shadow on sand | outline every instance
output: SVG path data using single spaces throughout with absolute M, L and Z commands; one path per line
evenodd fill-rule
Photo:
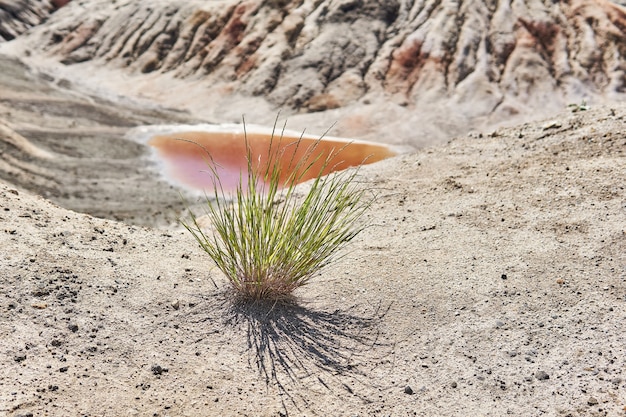
M 390 307 L 375 306 L 368 308 L 368 312 L 359 314 L 356 307 L 326 311 L 310 308 L 305 303 L 292 300 L 274 302 L 240 300 L 230 294 L 223 294 L 213 298 L 219 305 L 212 305 L 219 310 L 224 324 L 234 329 L 238 334 L 240 329 L 245 331 L 250 366 L 257 369 L 266 384 L 275 386 L 295 405 L 306 399 L 294 397 L 293 385 L 317 383 L 331 391 L 341 392 L 341 388 L 353 395 L 358 395 L 354 385 L 361 383 L 371 387 L 373 383 L 369 381 L 367 375 L 391 349 L 391 343 L 384 338 L 379 325 Z
M 235 325 L 244 324 L 247 330 L 247 338 L 248 346 L 254 354 L 255 365 L 268 382 L 277 381 L 279 370 L 293 380 L 297 379 L 297 374 L 313 367 L 319 370 L 342 374 L 347 373 L 358 373 L 359 355 L 381 344 L 377 323 L 384 315 L 379 307 L 370 317 L 363 317 L 348 311 L 335 310 L 331 312 L 312 310 L 291 300 L 279 302 L 254 302 L 236 301 L 229 306 L 227 323 Z

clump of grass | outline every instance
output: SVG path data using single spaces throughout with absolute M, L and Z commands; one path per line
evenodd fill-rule
M 228 193 L 223 188 L 214 163 L 209 153 L 207 163 L 214 177 L 214 193 L 207 201 L 206 213 L 213 226 L 214 233 L 203 232 L 196 216 L 190 212 L 190 222 L 181 222 L 225 275 L 237 294 L 243 298 L 255 300 L 275 300 L 289 298 L 294 290 L 306 284 L 324 267 L 341 256 L 340 250 L 364 228 L 358 221 L 373 201 L 365 195 L 366 190 L 358 187 L 354 181 L 358 169 L 354 169 L 322 175 L 323 171 L 340 157 L 341 148 L 326 157 L 316 155 L 317 142 L 308 148 L 304 157 L 296 161 L 293 156 L 284 173 L 284 165 L 275 162 L 284 158 L 286 150 L 301 146 L 301 139 L 282 147 L 283 135 L 275 139 L 274 134 L 265 164 L 254 158 L 246 135 L 247 161 L 247 173 L 242 173 L 235 193 Z M 304 188 L 295 189 L 302 177 L 312 169 L 315 176 Z M 320 170 L 318 161 L 323 158 Z

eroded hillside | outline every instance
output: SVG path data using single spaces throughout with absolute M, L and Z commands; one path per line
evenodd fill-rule
M 513 117 L 563 109 L 566 104 L 584 100 L 601 101 L 621 98 L 626 91 L 626 9 L 609 1 L 574 0 L 569 2 L 423 1 L 296 0 L 292 1 L 228 0 L 224 1 L 152 2 L 97 0 L 71 3 L 26 37 L 28 47 L 53 56 L 67 66 L 88 61 L 134 73 L 167 73 L 179 79 L 201 80 L 208 92 L 237 93 L 247 97 L 260 97 L 274 107 L 297 113 L 352 108 L 348 113 L 364 115 L 368 126 L 381 131 L 377 114 L 400 115 L 406 120 L 433 122 L 432 133 L 457 134 L 484 120 L 497 123 Z M 240 103 L 239 114 L 246 111 L 246 103 Z M 386 110 L 367 108 L 385 104 Z M 213 98 L 212 104 L 219 108 L 219 98 Z M 363 122 L 359 118 L 345 125 Z M 399 129 L 399 134 L 406 139 L 406 133 Z

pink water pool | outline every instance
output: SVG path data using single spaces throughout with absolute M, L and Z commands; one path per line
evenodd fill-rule
M 156 149 L 160 159 L 164 162 L 168 177 L 185 186 L 204 191 L 212 191 L 214 182 L 214 174 L 208 164 L 212 163 L 225 191 L 233 191 L 243 175 L 245 181 L 247 171 L 246 146 L 247 140 L 254 165 L 263 171 L 270 164 L 280 163 L 281 184 L 301 161 L 301 166 L 311 166 L 301 177 L 300 181 L 305 181 L 316 176 L 320 171 L 324 174 L 363 164 L 373 163 L 398 154 L 394 150 L 385 145 L 375 143 L 337 138 L 325 138 L 321 140 L 313 136 L 293 134 L 274 135 L 270 133 L 250 131 L 245 135 L 243 131 L 178 131 L 177 132 L 152 136 L 148 143 Z M 329 159 L 325 167 L 323 162 Z

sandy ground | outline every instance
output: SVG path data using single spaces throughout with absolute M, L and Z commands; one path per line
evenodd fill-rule
M 0 54 L 0 179 L 43 196 L 64 207 L 102 217 L 115 219 L 141 225 L 159 225 L 172 224 L 183 206 L 180 192 L 160 176 L 150 148 L 128 135 L 138 127 L 147 125 L 197 123 L 198 119 L 191 117 L 188 113 L 114 95 L 95 95 L 86 93 L 72 81 L 52 73 L 32 69 L 15 58 Z M 29 143 L 18 147 L 20 139 Z
M 551 120 L 457 138 L 444 146 L 430 148 L 362 168 L 360 180 L 378 196 L 366 219 L 367 229 L 354 241 L 347 256 L 299 291 L 296 305 L 242 305 L 232 302 L 226 281 L 181 227 L 155 229 L 92 217 L 61 208 L 25 190 L 38 191 L 39 172 L 12 182 L 7 176 L 0 183 L 0 369 L 0 415 L 185 416 L 233 415 L 248 416 L 539 416 L 626 416 L 626 128 L 625 104 L 574 112 L 570 110 Z M 88 145 L 97 151 L 121 156 L 133 149 L 139 162 L 144 151 L 131 141 L 93 141 Z M 176 193 L 165 199 L 125 199 L 132 220 L 149 205 L 158 212 Z M 98 186 L 100 203 L 143 188 L 115 187 L 113 178 L 107 187 Z M 72 204 L 96 205 L 90 193 L 73 195 Z M 42 134 L 36 144 L 52 152 L 55 143 Z M 58 172 L 65 166 L 56 159 L 47 172 Z

